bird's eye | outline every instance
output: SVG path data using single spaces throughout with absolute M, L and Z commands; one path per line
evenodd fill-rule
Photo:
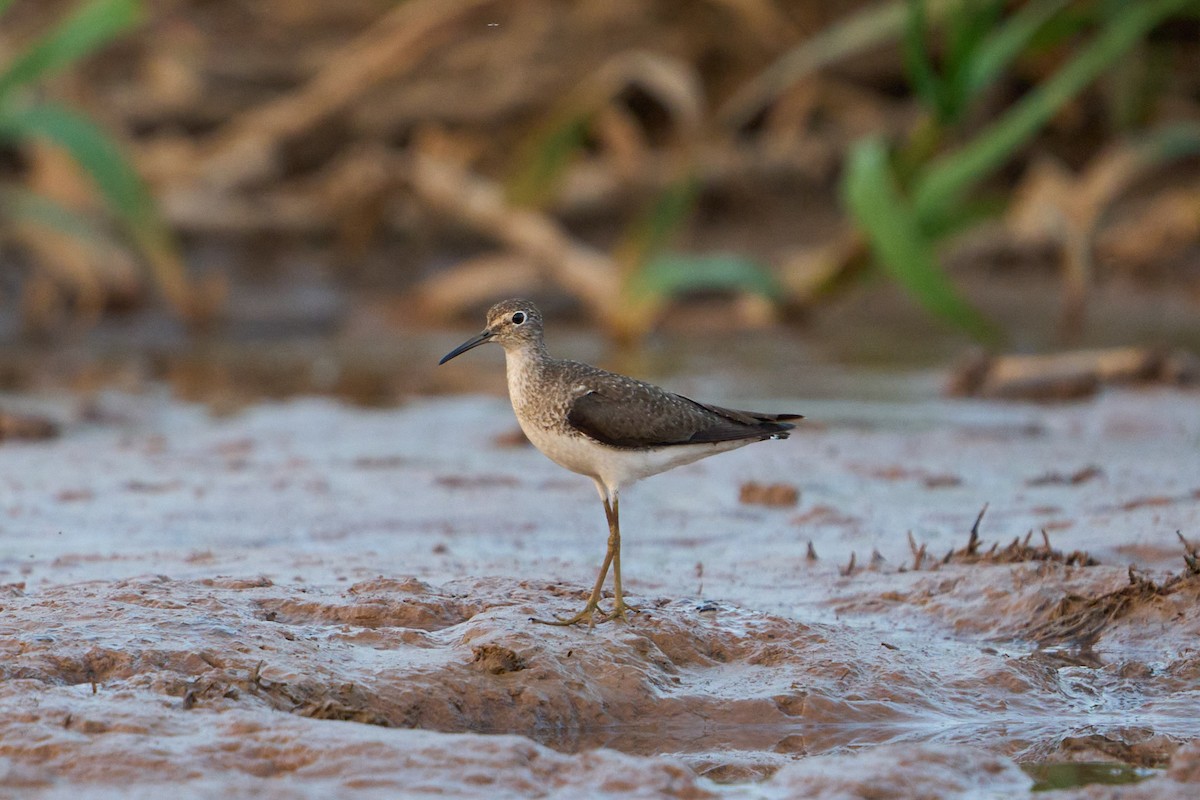
M 512 323 L 516 325 L 520 325 L 526 321 L 526 314 L 523 312 L 517 311 L 511 318 Z

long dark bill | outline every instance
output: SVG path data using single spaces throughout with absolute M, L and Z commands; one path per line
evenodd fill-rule
M 438 362 L 439 366 L 444 364 L 450 360 L 478 346 L 488 342 L 493 338 L 494 334 L 490 331 L 485 331 L 461 344 L 446 355 Z

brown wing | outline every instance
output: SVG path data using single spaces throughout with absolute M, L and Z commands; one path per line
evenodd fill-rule
M 802 418 L 792 414 L 765 414 L 728 409 L 702 404 L 643 383 L 630 380 L 627 384 L 596 389 L 577 398 L 569 409 L 567 418 L 570 425 L 593 439 L 615 447 L 640 448 L 752 439 L 785 438 L 794 426 L 786 421 Z

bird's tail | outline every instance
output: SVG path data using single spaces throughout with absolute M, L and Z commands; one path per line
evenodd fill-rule
M 756 413 L 752 415 L 758 420 L 757 426 L 771 439 L 788 439 L 790 431 L 796 427 L 792 421 L 797 421 L 803 419 L 803 415 L 793 414 L 766 414 Z
M 706 406 L 710 409 L 729 419 L 752 428 L 764 438 L 785 439 L 789 436 L 788 432 L 796 427 L 792 422 L 804 419 L 803 415 L 786 413 L 777 414 L 745 411 L 730 409 L 714 406 Z

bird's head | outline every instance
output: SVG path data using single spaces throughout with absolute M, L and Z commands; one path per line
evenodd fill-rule
M 531 301 L 523 299 L 509 299 L 496 304 L 488 310 L 486 327 L 481 333 L 465 342 L 450 352 L 439 361 L 439 366 L 467 351 L 487 342 L 495 342 L 508 350 L 540 345 L 543 333 L 543 320 L 540 312 Z

